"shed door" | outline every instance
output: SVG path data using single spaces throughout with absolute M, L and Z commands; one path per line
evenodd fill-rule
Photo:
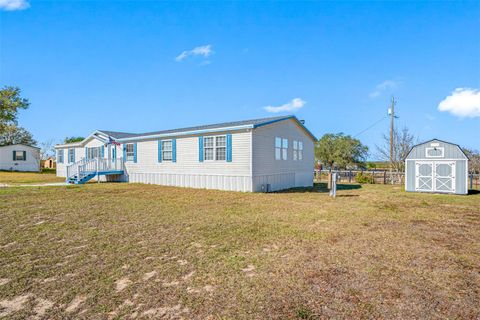
M 415 191 L 424 191 L 450 193 L 455 192 L 455 162 L 441 161 L 417 161 L 416 164 Z
M 415 164 L 415 190 L 418 191 L 430 191 L 430 192 L 434 190 L 434 182 L 433 175 L 434 171 L 433 162 L 417 161 Z
M 455 162 L 440 162 L 438 161 L 434 163 L 435 168 L 434 169 L 435 173 L 434 180 L 435 191 L 438 192 L 449 192 L 447 193 L 455 192 Z

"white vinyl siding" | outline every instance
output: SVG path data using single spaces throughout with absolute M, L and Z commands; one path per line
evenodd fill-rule
M 287 120 L 260 127 L 254 130 L 252 136 L 252 147 L 253 157 L 252 161 L 253 191 L 262 191 L 261 187 L 269 184 L 272 191 L 288 188 L 313 185 L 314 157 L 314 146 L 312 138 L 293 120 Z M 291 145 L 284 149 L 287 154 L 287 160 L 283 160 L 283 139 L 288 139 Z M 297 161 L 293 160 L 293 141 L 297 141 Z M 282 140 L 282 147 L 280 153 L 281 161 L 278 161 L 277 152 L 279 144 L 278 139 Z M 275 141 L 275 158 L 272 154 L 272 141 Z M 301 156 L 302 161 L 299 161 Z
M 38 172 L 40 169 L 40 156 L 39 149 L 25 145 L 17 144 L 16 145 L 0 146 L 0 170 L 17 171 L 27 171 Z
M 218 150 L 219 161 L 212 160 L 199 162 L 199 140 L 198 135 L 176 137 L 176 162 L 166 161 L 158 162 L 158 139 L 146 140 L 137 142 L 137 151 L 138 163 L 125 162 L 129 182 L 147 183 L 186 187 L 244 191 L 251 191 L 251 132 L 246 131 L 227 132 L 232 134 L 232 162 L 226 162 L 222 148 L 226 149 L 226 132 L 215 136 L 203 136 L 205 157 L 205 138 L 221 137 L 218 141 L 218 149 L 216 139 L 212 139 L 213 147 L 213 160 L 217 154 L 216 149 Z

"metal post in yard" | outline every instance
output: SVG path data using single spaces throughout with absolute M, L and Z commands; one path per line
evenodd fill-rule
M 331 187 L 329 195 L 332 197 L 336 197 L 337 181 L 337 173 L 334 173 L 332 174 Z
M 470 174 L 470 189 L 473 190 L 473 174 L 474 173 Z

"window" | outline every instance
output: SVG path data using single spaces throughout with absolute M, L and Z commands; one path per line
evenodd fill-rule
M 277 160 L 281 160 L 281 153 L 282 139 L 278 137 L 276 137 L 275 140 L 275 159 Z
M 16 161 L 25 161 L 26 159 L 26 152 L 24 151 L 13 151 L 13 160 Z
M 164 140 L 166 141 L 162 141 L 162 160 L 165 161 L 172 161 L 172 140 Z
M 216 142 L 216 160 L 218 160 L 222 161 L 226 160 L 226 136 L 218 136 L 215 138 Z
M 226 136 L 212 136 L 210 137 L 204 137 L 204 160 L 209 161 L 217 160 L 218 161 L 226 161 Z
M 58 153 L 57 157 L 58 163 L 63 163 L 64 161 L 64 151 L 65 150 L 61 149 L 57 151 L 59 152 Z
M 287 160 L 288 158 L 287 154 L 288 148 L 288 139 L 283 139 L 282 142 L 282 158 L 283 160 Z
M 134 156 L 135 158 L 134 151 L 134 145 L 133 143 L 129 143 L 125 145 L 126 157 L 126 161 L 134 161 Z
M 298 143 L 298 142 L 294 140 L 293 143 L 293 160 L 296 161 L 297 159 Z
M 288 139 L 283 139 L 279 137 L 276 137 L 275 140 L 275 159 L 278 160 L 287 160 L 288 158 L 287 152 L 288 150 Z
M 75 149 L 71 148 L 69 149 L 68 150 L 68 162 L 71 163 L 75 162 Z
M 430 148 L 426 148 L 426 158 L 440 158 L 444 157 L 444 148 L 442 147 L 428 147 Z
M 214 160 L 214 137 L 205 137 L 204 140 L 204 159 L 208 161 L 209 160 Z
M 298 144 L 298 160 L 303 160 L 303 142 L 299 141 Z
M 89 147 L 91 148 L 87 148 L 87 158 L 90 159 L 99 158 L 101 155 L 101 147 Z

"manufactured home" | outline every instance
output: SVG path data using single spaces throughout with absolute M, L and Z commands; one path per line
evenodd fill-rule
M 405 159 L 405 191 L 418 192 L 450 193 L 457 194 L 468 194 L 468 158 L 461 148 L 456 144 L 451 143 L 436 139 L 419 144 L 413 147 Z
M 145 133 L 131 133 L 97 130 L 81 142 L 56 146 L 57 175 L 66 178 L 69 183 L 81 184 L 93 179 L 101 181 L 116 181 L 238 191 L 261 192 L 273 191 L 297 187 L 313 186 L 314 147 L 315 137 L 296 116 L 277 117 L 240 121 Z
M 17 171 L 36 172 L 40 171 L 40 149 L 36 147 L 28 145 L 20 144 L 10 145 L 0 146 L 0 170 Z

